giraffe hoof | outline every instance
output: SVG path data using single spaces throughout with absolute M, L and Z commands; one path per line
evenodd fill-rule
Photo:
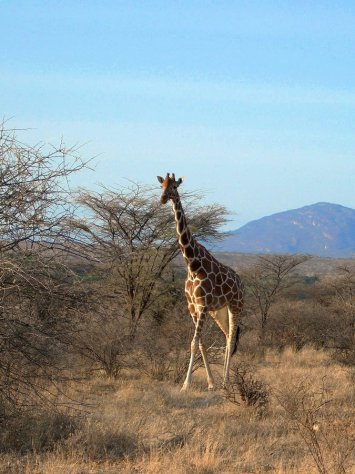
M 187 385 L 183 385 L 181 389 L 180 388 L 180 392 L 186 392 L 188 390 L 188 386 Z
M 212 385 L 210 386 L 208 386 L 208 391 L 214 391 L 215 389 L 216 388 Z

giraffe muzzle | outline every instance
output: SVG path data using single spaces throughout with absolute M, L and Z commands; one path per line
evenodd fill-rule
M 168 202 L 169 198 L 169 196 L 165 194 L 162 195 L 160 200 L 161 204 L 166 204 Z

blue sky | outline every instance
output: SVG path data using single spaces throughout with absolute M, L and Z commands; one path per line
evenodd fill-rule
M 355 3 L 351 1 L 144 1 L 63 1 L 0 0 L 0 113 L 16 128 L 32 127 L 20 137 L 25 140 L 57 142 L 62 135 L 68 144 L 85 144 L 81 152 L 86 158 L 97 154 L 95 172 L 86 172 L 74 183 L 91 187 L 100 182 L 110 185 L 121 185 L 128 179 L 148 184 L 156 184 L 156 175 L 171 172 L 185 176 L 185 188 L 206 190 L 206 202 L 221 202 L 235 213 L 229 227 L 236 228 L 250 220 L 272 213 L 325 200 L 355 208 Z

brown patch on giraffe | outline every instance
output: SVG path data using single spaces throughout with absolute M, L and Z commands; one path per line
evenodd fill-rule
M 201 282 L 196 282 L 198 283 L 194 285 L 193 294 L 193 295 L 197 300 L 200 298 L 205 296 L 206 294 L 206 292 L 204 288 L 200 283 Z
M 218 269 L 219 270 L 217 265 L 215 261 L 213 259 L 211 265 L 211 270 L 214 274 L 218 273 Z
M 205 297 L 205 303 L 207 307 L 210 306 L 213 300 L 213 297 L 211 293 L 208 293 Z
M 223 284 L 223 280 L 222 275 L 221 273 L 218 273 L 216 277 L 216 284 L 220 286 L 221 285 Z
M 210 272 L 212 267 L 211 265 L 211 261 L 205 257 L 203 257 L 201 262 L 202 266 L 206 271 L 208 273 Z
M 196 260 L 193 260 L 189 267 L 192 272 L 195 272 L 200 268 L 201 264 L 199 260 L 195 259 Z
M 200 246 L 199 249 L 199 255 L 201 259 L 204 257 L 205 257 L 206 251 L 206 249 L 202 246 Z
M 227 300 L 224 294 L 221 294 L 218 299 L 221 306 L 224 306 L 227 301 Z
M 201 279 L 199 280 L 204 280 L 207 276 L 207 272 L 205 271 L 203 267 L 202 267 L 198 270 L 197 274 L 197 278 Z
M 180 236 L 184 231 L 185 227 L 186 227 L 183 219 L 180 219 L 178 222 L 178 229 Z
M 214 273 L 210 272 L 208 274 L 208 278 L 213 288 L 214 287 L 216 286 L 216 277 Z
M 231 292 L 227 293 L 226 292 L 225 298 L 226 304 L 228 304 L 233 300 L 233 296 Z
M 184 246 L 187 246 L 188 242 L 189 244 L 189 239 L 187 233 L 185 232 L 183 232 L 180 237 L 181 241 Z
M 205 279 L 204 281 L 203 279 L 202 285 L 206 292 L 209 293 L 212 291 L 212 285 L 209 279 Z
M 192 258 L 194 255 L 194 251 L 191 245 L 189 245 L 185 247 L 184 250 L 185 255 L 189 258 Z
M 225 295 L 231 291 L 231 288 L 226 284 L 228 283 L 224 283 L 222 286 L 222 291 L 224 295 L 225 293 Z

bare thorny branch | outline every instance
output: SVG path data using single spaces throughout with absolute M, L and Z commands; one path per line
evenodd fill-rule
M 77 147 L 66 147 L 62 141 L 58 146 L 41 144 L 33 145 L 24 144 L 16 137 L 16 130 L 6 129 L 6 123 L 2 122 L 0 126 L 0 252 L 4 252 L 16 249 L 30 249 L 41 246 L 47 249 L 64 246 L 68 241 L 68 228 L 65 223 L 69 216 L 73 215 L 74 208 L 70 201 L 69 177 L 83 168 L 88 164 L 79 156 Z

